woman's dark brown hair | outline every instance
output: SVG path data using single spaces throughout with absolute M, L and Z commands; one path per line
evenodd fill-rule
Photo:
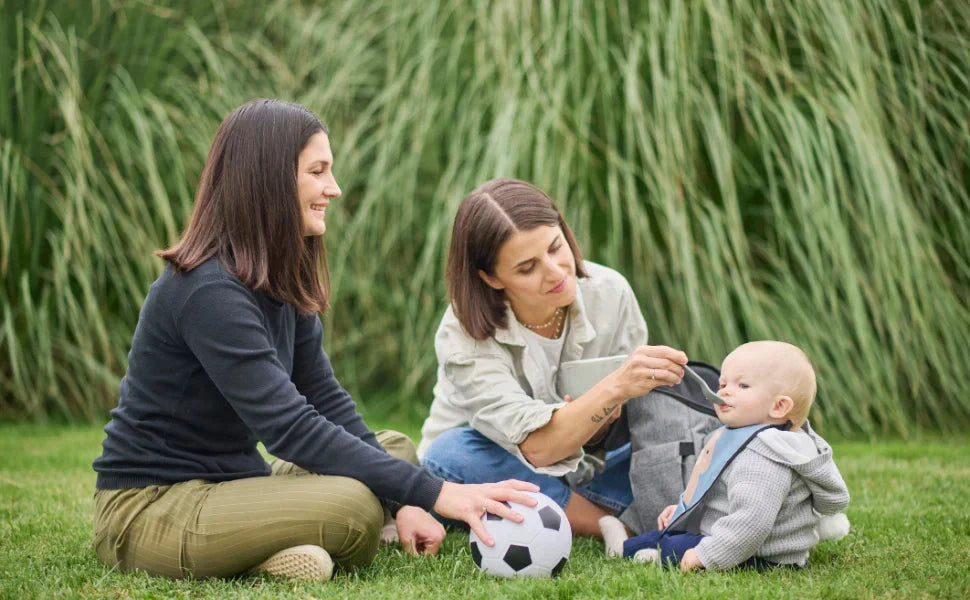
M 329 131 L 311 111 L 295 103 L 261 99 L 246 103 L 228 115 L 218 128 L 209 151 L 196 195 L 192 216 L 180 241 L 175 246 L 155 253 L 172 263 L 177 271 L 188 271 L 214 256 L 249 288 L 263 291 L 275 299 L 292 304 L 301 313 L 325 312 L 329 305 L 329 275 L 324 244 L 321 236 L 303 237 L 302 212 L 298 203 L 297 174 L 299 155 L 314 134 Z
M 453 310 L 465 331 L 477 340 L 484 340 L 493 336 L 496 330 L 508 326 L 504 292 L 487 286 L 478 273 L 478 269 L 492 276 L 500 248 L 515 232 L 531 230 L 539 226 L 559 226 L 575 258 L 577 277 L 588 277 L 582 266 L 582 257 L 574 236 L 554 203 L 542 190 L 526 182 L 513 179 L 495 179 L 484 183 L 474 190 L 462 201 L 455 218 L 447 266 L 448 291 Z

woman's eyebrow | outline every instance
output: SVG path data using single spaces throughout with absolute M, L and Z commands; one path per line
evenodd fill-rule
M 530 258 L 523 260 L 513 266 L 513 270 L 514 269 L 536 260 L 535 258 Z M 561 239 L 562 235 L 557 233 L 557 236 L 550 242 L 549 247 L 551 247 L 557 243 Z

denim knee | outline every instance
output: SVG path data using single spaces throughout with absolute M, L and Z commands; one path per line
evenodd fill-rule
M 567 504 L 572 493 L 568 486 L 556 477 L 538 473 L 523 463 L 518 458 L 477 431 L 470 428 L 455 428 L 442 434 L 433 441 L 421 462 L 430 472 L 449 481 L 460 483 L 485 483 L 511 479 L 517 479 L 533 483 L 539 486 L 542 492 L 563 507 Z
M 421 461 L 422 466 L 428 468 L 431 472 L 448 481 L 459 483 L 476 483 L 468 480 L 474 468 L 475 447 L 481 445 L 480 435 L 476 430 L 469 428 L 454 428 L 439 435 L 430 445 Z

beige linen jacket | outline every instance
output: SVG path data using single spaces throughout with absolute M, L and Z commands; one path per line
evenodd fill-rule
M 547 424 L 554 411 L 565 405 L 558 390 L 548 388 L 548 380 L 557 381 L 558 365 L 549 364 L 545 356 L 537 354 L 526 342 L 524 328 L 507 307 L 508 328 L 496 331 L 493 337 L 483 341 L 476 340 L 466 333 L 449 305 L 435 336 L 435 349 L 439 366 L 430 413 L 423 426 L 418 452 L 421 457 L 436 437 L 452 428 L 471 427 L 514 455 L 533 471 L 555 477 L 602 469 L 602 462 L 585 454 L 582 448 L 560 462 L 544 467 L 535 467 L 528 462 L 519 447 L 529 433 Z M 637 347 L 647 343 L 647 327 L 632 289 L 624 277 L 612 269 L 588 261 L 583 263 L 589 278 L 579 278 L 576 297 L 570 308 L 570 322 L 560 362 L 631 353 Z

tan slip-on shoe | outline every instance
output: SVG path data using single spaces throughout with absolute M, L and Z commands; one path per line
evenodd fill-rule
M 321 547 L 314 545 L 301 545 L 282 550 L 274 554 L 258 565 L 249 570 L 248 574 L 263 574 L 314 581 L 325 581 L 331 579 L 333 572 L 334 564 L 328 552 Z

